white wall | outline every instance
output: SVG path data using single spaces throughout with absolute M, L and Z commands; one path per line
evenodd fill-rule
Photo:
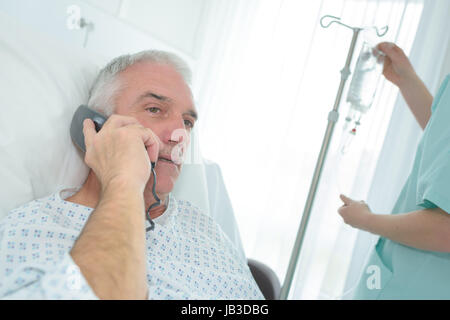
M 59 40 L 67 42 L 82 48 L 86 42 L 86 49 L 102 56 L 107 60 L 118 55 L 153 48 L 172 51 L 182 56 L 194 70 L 198 54 L 201 48 L 204 26 L 207 16 L 210 2 L 202 0 L 78 0 L 0 0 L 0 10 L 35 29 Z M 80 9 L 81 16 L 95 25 L 86 38 L 86 29 L 70 30 L 66 24 L 73 14 L 68 14 L 68 8 L 73 5 Z
M 119 17 L 133 25 L 140 28 L 158 38 L 196 58 L 199 53 L 207 9 L 207 0 L 122 0 L 122 4 L 119 11 Z
M 118 16 L 119 13 L 122 5 L 123 0 L 81 0 L 84 2 L 107 13 L 114 16 Z

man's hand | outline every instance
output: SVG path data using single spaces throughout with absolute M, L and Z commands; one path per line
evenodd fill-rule
M 157 135 L 153 133 L 150 129 L 143 127 L 135 118 L 131 117 L 116 115 L 112 115 L 105 123 L 101 130 L 97 134 L 93 123 L 90 119 L 86 119 L 83 124 L 83 131 L 85 138 L 86 149 L 85 162 L 95 173 L 101 184 L 103 189 L 108 186 L 114 180 L 125 181 L 143 190 L 150 176 L 150 172 L 151 168 L 149 160 L 156 162 L 158 157 L 159 148 L 161 143 Z
M 345 203 L 338 209 L 338 213 L 343 217 L 345 223 L 350 225 L 355 228 L 361 229 L 366 231 L 368 230 L 369 222 L 370 217 L 374 215 L 369 208 L 367 204 L 363 201 L 355 201 L 343 195 L 340 195 L 341 200 Z
M 95 173 L 101 184 L 102 193 L 95 209 L 91 214 L 82 231 L 71 251 L 71 256 L 80 269 L 89 284 L 97 296 L 102 299 L 145 299 L 148 292 L 146 274 L 145 217 L 145 205 L 143 195 L 144 188 L 149 179 L 151 166 L 150 161 L 157 161 L 160 143 L 157 136 L 149 129 L 142 127 L 135 118 L 117 115 L 113 115 L 105 123 L 102 129 L 97 133 L 91 120 L 85 120 L 83 131 L 85 136 L 86 152 L 85 160 L 87 164 Z

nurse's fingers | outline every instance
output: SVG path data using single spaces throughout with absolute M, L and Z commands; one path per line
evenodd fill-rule
M 383 42 L 379 44 L 378 44 L 377 48 L 387 55 L 394 63 L 400 63 L 406 59 L 408 59 L 406 55 L 402 49 L 395 44 L 390 42 Z
M 398 52 L 399 47 L 394 44 L 396 43 L 388 42 L 380 42 L 376 47 L 376 48 L 384 53 L 390 57 L 390 56 Z
M 341 193 L 340 198 L 344 203 L 345 205 L 349 205 L 352 201 L 353 203 L 353 200 L 349 198 L 342 194 Z

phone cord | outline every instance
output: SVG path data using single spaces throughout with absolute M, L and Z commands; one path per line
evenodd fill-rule
M 156 187 L 156 174 L 154 169 L 155 165 L 155 162 L 151 162 L 151 170 L 153 174 L 154 182 L 153 180 L 152 192 L 156 202 L 149 206 L 146 213 L 146 217 L 150 224 L 150 226 L 146 228 L 146 231 L 150 231 L 154 229 L 155 225 L 155 224 L 151 218 L 150 215 L 150 210 L 155 207 L 159 205 L 160 205 L 161 202 L 155 191 Z

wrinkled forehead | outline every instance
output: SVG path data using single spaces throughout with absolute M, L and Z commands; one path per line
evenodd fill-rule
M 157 101 L 180 109 L 184 113 L 188 113 L 196 120 L 198 118 L 191 89 L 181 74 L 172 65 L 150 62 L 138 62 L 119 73 L 117 78 L 120 88 L 118 91 L 116 101 L 117 105 L 122 105 L 133 106 L 149 100 Z
M 131 90 L 136 95 L 141 95 L 147 92 L 152 92 L 162 97 L 166 97 L 169 101 L 180 103 L 184 105 L 190 104 L 194 108 L 194 98 L 190 87 L 181 73 L 177 71 L 174 67 L 168 64 L 159 63 L 144 61 L 146 62 L 139 62 L 127 68 L 118 74 L 118 80 L 121 82 L 123 89 Z

